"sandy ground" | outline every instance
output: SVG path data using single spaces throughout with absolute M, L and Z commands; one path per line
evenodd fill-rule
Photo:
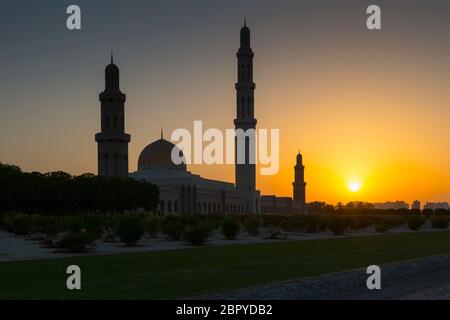
M 155 251 L 185 249 L 194 247 L 181 241 L 168 241 L 161 237 L 155 239 L 143 238 L 136 247 L 127 247 L 119 242 L 106 242 L 98 241 L 93 252 L 86 254 L 76 254 L 56 252 L 54 249 L 42 248 L 37 241 L 30 240 L 30 237 L 16 237 L 9 233 L 0 230 L 0 262 L 16 261 L 35 260 L 77 256 L 96 255 L 104 255 Z M 244 232 L 241 232 L 236 240 L 229 241 L 224 239 L 220 233 L 216 232 L 207 244 L 209 246 L 216 246 L 246 244 L 267 243 L 274 242 L 298 240 L 307 240 L 333 238 L 351 237 L 369 235 L 378 235 L 372 228 L 356 232 L 349 232 L 342 236 L 336 236 L 329 232 L 322 232 L 314 234 L 307 233 L 297 234 L 288 234 L 288 240 L 272 240 L 264 239 L 263 236 L 254 237 L 250 236 Z M 405 225 L 391 230 L 388 234 L 411 232 Z M 436 231 L 428 224 L 421 229 L 421 231 Z
M 230 300 L 241 299 L 245 300 L 252 299 L 263 299 L 275 300 L 279 299 L 302 300 L 410 300 L 450 300 L 450 255 L 442 255 L 386 265 L 381 266 L 381 290 L 369 290 L 366 285 L 367 276 L 365 268 L 307 278 L 268 284 L 202 296 L 196 299 L 205 299 Z

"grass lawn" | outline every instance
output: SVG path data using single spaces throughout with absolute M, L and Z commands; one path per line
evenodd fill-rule
M 50 299 L 48 298 L 101 299 L 182 298 L 212 292 L 339 271 L 376 264 L 380 264 L 441 254 L 450 253 L 450 230 L 440 232 L 427 232 L 304 241 L 292 241 L 269 244 L 257 244 L 216 247 L 203 247 L 191 249 L 105 256 L 98 256 L 56 259 L 36 261 L 0 263 L 0 298 Z M 80 265 L 82 272 L 82 291 L 70 291 L 66 289 L 66 267 L 72 264 Z

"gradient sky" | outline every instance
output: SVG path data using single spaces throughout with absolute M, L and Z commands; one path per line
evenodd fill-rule
M 255 53 L 255 112 L 259 128 L 280 128 L 281 168 L 276 176 L 258 177 L 257 186 L 265 194 L 290 195 L 295 155 L 301 149 L 306 167 L 307 201 L 320 200 L 330 202 L 361 200 L 374 202 L 392 200 L 450 201 L 450 1 L 362 1 L 237 0 L 91 1 L 18 1 L 2 2 L 0 14 L 1 45 L 0 52 L 0 162 L 20 165 L 23 170 L 51 171 L 62 170 L 77 174 L 97 171 L 95 133 L 99 131 L 100 104 L 97 95 L 104 87 L 104 67 L 108 63 L 110 48 L 114 49 L 116 62 L 121 71 L 121 90 L 127 94 L 126 113 L 126 130 L 133 136 L 129 147 L 130 171 L 136 170 L 139 153 L 146 145 L 159 137 L 160 126 L 164 126 L 167 138 L 174 128 L 192 128 L 193 120 L 204 120 L 204 127 L 232 128 L 235 110 L 236 51 L 239 44 L 239 32 L 245 16 L 252 31 L 252 46 Z M 189 170 L 209 178 L 234 181 L 233 166 L 190 166 Z M 82 11 L 82 30 L 74 32 L 65 29 L 66 9 L 69 4 L 79 4 Z M 369 4 L 379 4 L 382 10 L 382 31 L 370 31 L 365 27 L 366 9 Z M 361 191 L 350 193 L 346 185 L 353 180 L 362 182 Z

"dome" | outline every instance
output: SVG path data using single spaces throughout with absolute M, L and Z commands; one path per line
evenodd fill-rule
M 175 148 L 179 151 L 181 156 L 183 156 L 182 151 L 172 143 L 162 138 L 145 147 L 141 153 L 139 157 L 138 164 L 138 171 L 149 169 L 163 169 L 182 170 L 186 170 L 186 164 L 184 163 L 177 165 L 172 162 L 171 154 L 173 149 Z

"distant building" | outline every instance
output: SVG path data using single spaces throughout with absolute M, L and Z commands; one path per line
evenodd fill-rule
M 424 209 L 430 209 L 434 210 L 439 209 L 449 209 L 449 203 L 447 202 L 428 202 L 424 205 Z
M 286 214 L 292 214 L 294 211 L 294 201 L 289 197 L 278 197 L 274 195 L 264 195 L 261 199 L 261 213 Z
M 420 210 L 421 208 L 421 202 L 417 200 L 414 200 L 411 206 L 412 211 L 413 210 Z
M 382 203 L 373 203 L 374 208 L 377 209 L 385 210 L 392 209 L 396 210 L 401 209 L 409 209 L 409 206 L 406 202 L 402 201 L 388 202 L 390 201 Z

